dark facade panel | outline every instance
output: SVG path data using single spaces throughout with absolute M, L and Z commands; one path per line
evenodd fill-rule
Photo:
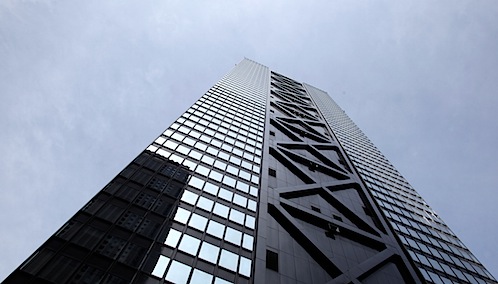
M 186 167 L 145 150 L 67 222 L 27 260 L 3 282 L 6 283 L 138 283 L 149 278 L 161 253 L 161 247 L 170 229 L 171 219 L 175 212 L 180 198 L 191 174 Z
M 343 151 L 307 93 L 301 84 L 279 74 L 271 73 L 271 83 L 269 129 L 275 135 L 268 135 L 265 144 L 268 148 L 268 154 L 263 163 L 263 168 L 269 167 L 267 183 L 261 185 L 261 196 L 267 196 L 266 200 L 260 198 L 260 206 L 267 208 L 267 215 L 260 210 L 257 241 L 258 251 L 266 250 L 266 259 L 256 259 L 255 283 L 270 283 L 274 281 L 281 283 L 345 283 L 373 279 L 382 283 L 421 283 L 414 267 L 397 243 L 383 218 L 356 174 L 352 171 Z

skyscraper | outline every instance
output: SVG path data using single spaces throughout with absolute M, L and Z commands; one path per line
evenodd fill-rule
M 244 59 L 183 114 L 6 279 L 5 283 L 327 283 L 498 283 L 492 276 L 324 91 L 281 75 L 258 63 Z

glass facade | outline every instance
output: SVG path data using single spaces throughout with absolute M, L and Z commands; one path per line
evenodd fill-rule
M 271 71 L 259 63 L 245 59 L 208 91 L 156 139 L 127 167 L 3 282 L 10 283 L 327 283 L 496 283 L 496 281 L 325 92 Z
M 307 84 L 312 96 L 360 175 L 362 179 L 377 202 L 406 249 L 427 282 L 434 283 L 497 283 L 494 278 L 472 254 L 443 221 L 427 204 L 421 197 L 362 132 L 337 104 L 324 92 Z
M 246 283 L 250 281 L 254 254 L 257 205 L 259 190 L 268 80 L 268 68 L 247 60 L 242 62 L 204 95 L 146 149 L 190 168 L 193 172 L 173 220 L 172 228 L 164 244 L 163 257 L 157 263 L 154 275 L 175 283 Z

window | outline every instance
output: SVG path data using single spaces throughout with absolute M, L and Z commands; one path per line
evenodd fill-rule
M 212 235 L 221 239 L 223 237 L 224 229 L 225 231 L 225 226 L 215 221 L 211 220 L 210 219 L 208 227 L 206 232 L 211 235 Z
M 205 210 L 209 212 L 211 212 L 214 203 L 215 202 L 211 200 L 202 196 L 199 199 L 198 203 L 197 201 L 197 207 Z
M 250 277 L 251 267 L 251 260 L 247 258 L 241 256 L 240 259 L 239 269 L 239 273 L 247 277 Z
M 152 273 L 154 276 L 162 278 L 170 259 L 167 257 L 161 255 L 158 260 L 154 269 Z
M 211 283 L 213 278 L 213 276 L 212 275 L 197 269 L 194 269 L 190 283 Z
M 189 226 L 197 229 L 201 231 L 204 231 L 206 227 L 208 219 L 206 218 L 196 214 L 193 214 L 188 224 Z
M 217 261 L 220 248 L 206 242 L 203 242 L 199 253 L 199 258 L 200 258 L 212 263 L 216 263 Z
M 219 265 L 232 271 L 236 271 L 237 269 L 238 260 L 238 256 L 235 254 L 229 251 L 222 249 L 221 256 L 220 255 Z
M 183 237 L 181 243 L 180 241 L 179 249 L 191 255 L 196 255 L 200 244 L 200 240 L 198 240 L 198 239 L 185 234 Z
M 178 230 L 171 229 L 164 243 L 169 246 L 174 247 L 176 247 L 181 236 L 181 232 L 177 231 Z
M 190 273 L 191 267 L 177 261 L 173 261 L 168 272 L 165 279 L 174 283 L 186 283 L 188 279 Z
M 276 170 L 271 168 L 269 168 L 269 175 L 275 177 L 276 177 Z
M 273 270 L 278 272 L 278 254 L 275 252 L 268 250 L 266 250 L 266 268 Z
M 190 211 L 184 209 L 180 207 L 179 207 L 174 218 L 174 220 L 181 223 L 186 224 L 190 216 Z
M 227 227 L 227 228 L 224 239 L 229 242 L 234 244 L 238 246 L 240 246 L 241 243 L 242 233 L 237 230 L 233 229 L 234 228 Z
M 246 234 L 245 235 L 244 233 L 242 246 L 244 249 L 251 250 L 253 249 L 253 240 L 254 240 L 253 236 Z

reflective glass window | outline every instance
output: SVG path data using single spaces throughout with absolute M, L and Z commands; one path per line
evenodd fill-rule
M 188 134 L 190 132 L 190 128 L 185 126 L 186 125 L 183 125 L 179 127 L 178 130 L 184 133 L 184 134 Z
M 251 176 L 249 173 L 243 170 L 240 170 L 239 174 L 239 178 L 240 177 L 246 180 L 250 180 Z
M 240 148 L 244 148 L 245 144 L 244 142 L 238 140 L 235 142 L 235 146 L 239 147 Z M 240 139 L 240 136 L 237 138 Z
M 166 276 L 166 280 L 170 281 L 174 283 L 186 283 L 188 279 L 191 269 L 191 267 L 179 262 L 174 260 L 171 265 Z
M 211 200 L 202 196 L 201 196 L 198 201 L 197 203 L 197 207 L 205 210 L 209 212 L 211 212 L 214 203 L 215 202 Z
M 190 127 L 190 128 L 194 126 L 195 125 L 194 122 L 188 120 L 186 121 L 185 121 L 184 125 Z
M 210 165 L 212 165 L 214 163 L 214 159 L 206 155 L 205 155 L 201 158 L 201 162 L 202 161 Z
M 202 135 L 199 139 L 204 142 L 208 144 L 210 144 L 211 140 L 211 137 L 207 135 Z
M 203 126 L 199 124 L 195 125 L 194 129 L 202 133 L 204 132 L 206 128 Z
M 249 228 L 254 229 L 255 227 L 255 218 L 251 216 L 247 215 L 246 217 L 245 226 Z
M 214 139 L 211 141 L 211 145 L 216 147 L 219 148 L 220 148 L 222 144 L 219 140 Z
M 230 156 L 226 153 L 221 151 L 220 151 L 218 155 L 218 157 L 224 160 L 228 160 Z
M 158 137 L 154 142 L 158 144 L 161 144 L 162 145 L 166 140 L 164 137 Z
M 200 244 L 200 240 L 191 236 L 184 234 L 179 246 L 179 249 L 189 254 L 193 255 L 197 255 L 197 252 Z
M 214 166 L 219 169 L 223 171 L 226 169 L 227 164 L 219 160 L 217 160 L 214 162 Z
M 188 137 L 187 137 L 182 141 L 186 144 L 191 146 L 195 146 L 194 145 L 196 141 Z
M 248 151 L 253 153 L 257 150 L 255 148 L 249 145 L 246 145 L 245 147 L 246 151 Z
M 192 176 L 188 184 L 193 187 L 197 188 L 198 189 L 202 189 L 202 188 L 204 185 L 205 181 L 198 178 L 194 176 Z
M 207 135 L 212 136 L 215 134 L 215 131 L 211 129 L 207 128 L 204 133 Z M 210 127 L 211 127 L 215 129 L 217 128 L 217 126 L 212 124 L 211 122 Z
M 184 160 L 185 159 L 181 157 L 174 154 L 171 154 L 169 158 L 169 159 L 179 163 L 181 164 Z
M 256 187 L 250 186 L 250 195 L 257 197 L 258 193 L 258 189 Z
M 209 147 L 206 152 L 214 156 L 218 156 L 219 150 L 213 147 Z
M 244 197 L 237 194 L 234 194 L 233 203 L 234 203 L 240 206 L 245 208 L 247 203 L 247 198 Z
M 250 277 L 251 269 L 251 260 L 247 258 L 241 256 L 240 258 L 239 269 L 239 273 L 247 277 Z
M 220 249 L 219 247 L 213 245 L 206 242 L 203 242 L 199 253 L 199 258 L 203 259 L 207 261 L 215 264 L 217 262 L 218 256 Z
M 236 186 L 237 190 L 239 190 L 243 192 L 248 193 L 249 191 L 249 185 L 241 181 L 238 181 Z
M 244 224 L 244 218 L 245 214 L 237 210 L 233 209 L 230 210 L 229 220 L 233 221 L 234 222 L 238 223 L 242 225 Z
M 208 220 L 208 219 L 204 217 L 197 214 L 192 214 L 192 215 L 188 224 L 189 226 L 197 229 L 201 231 L 204 231 L 206 227 Z
M 232 153 L 236 155 L 241 156 L 243 155 L 243 152 L 240 150 L 236 148 L 234 148 L 232 152 Z
M 158 149 L 156 153 L 162 156 L 167 158 L 169 157 L 171 153 L 163 149 Z
M 216 277 L 214 283 L 215 284 L 233 284 L 233 283 L 220 278 Z
M 221 198 L 230 202 L 232 201 L 233 193 L 223 188 L 220 188 L 218 195 Z
M 221 239 L 222 237 L 223 239 L 223 235 L 225 228 L 225 226 L 213 220 L 210 220 L 209 223 L 206 233 L 210 234 Z
M 207 147 L 204 143 L 198 142 L 195 144 L 195 148 L 200 149 L 198 150 L 204 151 L 208 148 Z
M 255 158 L 254 157 L 252 154 L 245 152 L 243 156 L 244 158 L 250 161 L 251 161 Z
M 240 159 L 235 156 L 231 156 L 229 160 L 231 160 L 229 161 L 237 165 L 240 165 L 241 161 L 241 159 Z
M 202 284 L 211 283 L 213 278 L 213 275 L 207 273 L 197 269 L 194 269 L 191 279 L 189 283 L 192 284 Z
M 181 200 L 189 204 L 194 205 L 195 205 L 196 201 L 197 201 L 198 195 L 190 191 L 186 190 L 185 190 L 182 196 Z
M 185 159 L 182 163 L 182 165 L 184 165 L 188 167 L 190 169 L 194 169 L 197 165 L 197 163 L 195 163 L 189 160 Z
M 252 163 L 250 163 L 246 161 L 242 161 L 242 162 L 241 166 L 246 169 L 252 170 Z
M 234 144 L 235 143 L 235 139 L 230 137 L 226 137 L 225 139 L 225 143 L 226 142 L 230 144 Z
M 190 136 L 194 138 L 197 138 L 198 139 L 201 135 L 202 134 L 194 130 L 193 130 L 189 133 L 189 137 Z M 197 140 L 192 139 L 187 137 L 187 138 L 184 139 L 184 142 L 192 146 L 194 144 L 190 144 L 191 142 L 192 141 L 195 145 L 195 141 Z M 187 142 L 186 141 L 187 139 L 192 140 Z
M 206 183 L 204 187 L 204 192 L 207 192 L 213 195 L 217 195 L 219 188 L 219 187 L 211 183 L 207 182 Z
M 195 168 L 195 172 L 196 172 L 202 175 L 207 176 L 208 176 L 209 172 L 209 169 L 201 165 L 198 165 L 196 169 Z
M 212 170 L 209 175 L 209 177 L 219 182 L 221 182 L 223 177 L 224 176 L 220 173 L 216 171 Z
M 155 152 L 158 148 L 158 147 L 151 145 L 149 145 L 146 150 L 153 152 Z
M 254 212 L 256 211 L 257 203 L 253 200 L 249 199 L 248 201 L 247 208 L 252 211 Z
M 238 176 L 239 169 L 230 165 L 228 165 L 227 169 L 227 173 L 228 172 L 235 176 Z
M 230 227 L 227 227 L 224 239 L 227 241 L 237 245 L 238 246 L 240 246 L 241 242 L 242 234 L 241 232 Z
M 189 153 L 189 157 L 190 157 L 196 160 L 200 160 L 202 156 L 202 154 L 197 151 L 193 150 Z
M 162 278 L 166 269 L 168 264 L 169 264 L 170 259 L 169 258 L 162 255 L 161 255 L 158 260 L 151 274 L 157 277 L 158 277 Z
M 172 247 L 176 247 L 181 236 L 181 232 L 178 231 L 174 229 L 170 229 L 170 230 L 166 239 L 164 243 L 165 244 Z
M 223 144 L 222 147 L 222 149 L 228 152 L 232 152 L 233 147 L 227 144 Z
M 163 133 L 163 134 L 168 137 L 171 135 L 172 135 L 173 131 L 174 130 L 168 129 Z
M 253 248 L 253 243 L 254 239 L 253 236 L 246 234 L 244 234 L 243 237 L 242 247 L 248 250 L 252 250 Z
M 237 271 L 238 257 L 239 256 L 222 248 L 219 263 L 219 265 L 232 271 Z
M 177 152 L 181 153 L 185 155 L 189 155 L 188 154 L 190 150 L 190 149 L 182 145 L 179 145 L 177 148 Z
M 173 150 L 177 148 L 176 147 L 179 145 L 177 143 L 172 141 L 173 140 L 169 140 L 163 145 L 166 147 Z
M 178 209 L 175 215 L 174 220 L 181 223 L 186 224 L 190 216 L 190 211 L 183 209 L 185 208 L 178 207 Z
M 236 181 L 236 180 L 228 176 L 224 176 L 223 180 L 223 184 L 225 184 L 229 186 L 230 187 L 235 187 Z
M 216 203 L 213 210 L 213 213 L 222 217 L 226 218 L 228 217 L 228 213 L 229 209 L 228 207 L 222 204 L 218 203 Z

